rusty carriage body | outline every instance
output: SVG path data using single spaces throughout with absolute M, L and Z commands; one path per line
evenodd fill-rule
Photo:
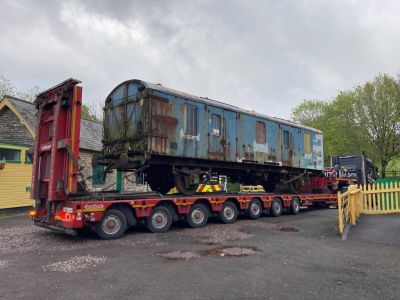
M 292 122 L 246 110 L 217 101 L 192 95 L 167 88 L 159 84 L 153 84 L 139 80 L 129 80 L 118 85 L 106 99 L 104 111 L 104 159 L 98 162 L 111 168 L 124 171 L 141 170 L 153 190 L 164 193 L 175 185 L 182 194 L 191 195 L 196 189 L 201 174 L 223 174 L 229 176 L 232 181 L 239 181 L 246 184 L 262 184 L 267 192 L 273 192 L 278 183 L 287 184 L 294 193 L 303 185 L 305 177 L 309 175 L 320 175 L 323 169 L 323 137 L 321 131 Z

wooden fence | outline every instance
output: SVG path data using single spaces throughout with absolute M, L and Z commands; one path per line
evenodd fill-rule
M 397 182 L 389 182 L 386 184 L 356 186 L 352 184 L 344 194 L 338 193 L 339 230 L 342 235 L 347 225 L 355 225 L 360 214 L 377 214 L 400 213 L 400 184 Z

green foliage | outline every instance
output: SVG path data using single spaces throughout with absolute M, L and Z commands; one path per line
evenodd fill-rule
M 90 107 L 84 104 L 82 106 L 81 114 L 81 118 L 86 119 L 84 120 L 97 121 L 95 122 L 101 121 L 92 110 Z
M 240 190 L 240 183 L 234 182 L 228 182 L 227 185 L 227 191 L 230 192 L 239 192 Z
M 323 116 L 328 105 L 326 102 L 319 100 L 303 100 L 301 104 L 293 109 L 292 114 L 292 119 L 295 121 L 307 126 L 311 126 L 315 125 L 318 120 Z
M 343 155 L 365 152 L 379 165 L 383 176 L 388 163 L 400 155 L 400 85 L 394 78 L 388 75 L 379 75 L 372 80 L 349 91 L 341 91 L 334 100 L 328 103 L 320 100 L 306 100 L 292 110 L 292 119 L 303 124 L 320 129 L 324 134 L 324 147 L 325 160 L 327 164 L 331 156 L 337 154 Z
M 363 142 L 375 159 L 380 162 L 382 174 L 384 177 L 385 169 L 389 162 L 400 155 L 400 87 L 397 81 L 388 75 L 378 75 L 372 82 L 368 82 L 363 85 L 356 88 L 355 115 L 356 122 L 360 124 L 358 133 L 364 137 Z

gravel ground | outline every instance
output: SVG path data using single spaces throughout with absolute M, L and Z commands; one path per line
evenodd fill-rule
M 138 230 L 130 229 L 123 238 L 111 241 L 101 241 L 93 234 L 75 237 L 56 234 L 35 226 L 25 217 L 0 219 L 0 299 L 77 299 L 84 298 L 107 299 L 153 299 L 157 298 L 174 299 L 322 299 L 397 299 L 400 292 L 400 246 L 395 244 L 383 244 L 378 241 L 353 238 L 343 242 L 337 234 L 337 211 L 333 209 L 305 211 L 296 216 L 284 215 L 279 218 L 263 217 L 255 221 L 241 219 L 229 226 L 212 221 L 203 229 L 190 229 L 178 224 L 165 234 L 153 234 Z
M 177 250 L 179 251 L 174 251 L 166 253 L 163 253 L 157 254 L 161 257 L 172 260 L 178 260 L 180 259 L 187 260 L 200 257 L 200 253 L 197 251 L 185 251 Z
M 103 256 L 100 257 L 88 255 L 82 256 L 76 256 L 64 261 L 52 263 L 42 267 L 43 271 L 62 272 L 77 272 L 81 271 L 90 267 L 96 267 L 96 265 L 103 264 L 107 262 L 107 258 Z
M 201 237 L 201 243 L 206 245 L 223 244 L 228 242 L 240 240 L 247 239 L 254 235 L 249 231 L 245 231 L 245 226 L 251 224 L 252 227 L 259 225 L 264 229 L 265 224 L 258 221 L 243 220 L 240 222 L 235 223 L 228 226 L 221 226 L 221 224 L 210 224 L 206 227 L 194 229 L 192 228 L 185 229 L 178 233 L 186 236 L 190 236 Z
M 5 268 L 9 266 L 10 262 L 6 260 L 0 260 L 0 269 Z

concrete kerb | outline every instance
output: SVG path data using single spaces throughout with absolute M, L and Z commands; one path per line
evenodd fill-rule
M 342 239 L 342 240 L 346 240 L 348 236 L 351 226 L 350 224 L 346 224 L 343 232 Z
M 26 207 L 8 208 L 4 209 L 0 209 L 0 219 L 2 219 L 16 216 L 25 215 L 29 212 L 30 209 L 32 209 L 32 206 L 24 206 Z

